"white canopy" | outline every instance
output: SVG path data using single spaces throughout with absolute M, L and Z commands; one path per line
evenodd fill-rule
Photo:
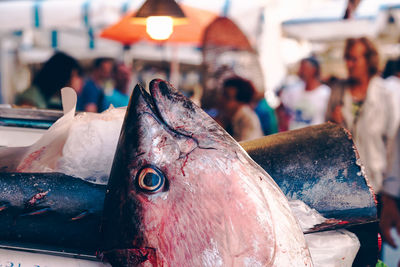
M 89 1 L 87 0 L 45 0 L 41 1 L 0 1 L 0 31 L 13 31 L 24 30 L 33 28 L 40 29 L 54 30 L 73 29 L 86 29 L 90 27 L 102 27 L 110 24 L 118 20 L 121 14 L 131 7 L 131 1 L 113 0 L 114 1 L 98 0 Z
M 365 36 L 375 38 L 383 30 L 386 25 L 390 9 L 396 16 L 398 12 L 393 12 L 393 9 L 400 9 L 400 1 L 392 0 L 385 0 L 381 1 L 371 0 L 362 0 L 355 13 L 353 18 L 345 20 L 343 18 L 347 5 L 347 0 L 326 0 L 317 3 L 298 17 L 287 20 L 282 23 L 284 33 L 289 37 L 312 41 L 327 41 L 340 40 L 351 37 L 358 37 Z M 398 22 L 400 26 L 400 16 Z

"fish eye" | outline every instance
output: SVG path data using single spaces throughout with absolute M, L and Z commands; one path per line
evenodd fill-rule
M 151 193 L 156 193 L 160 191 L 164 188 L 165 182 L 165 178 L 161 171 L 156 168 L 152 166 L 146 166 L 140 170 L 137 176 L 136 183 L 138 189 L 143 192 L 153 194 Z

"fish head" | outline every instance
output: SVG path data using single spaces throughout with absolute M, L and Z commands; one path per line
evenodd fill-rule
M 277 246 L 274 220 L 269 202 L 277 192 L 283 195 L 265 171 L 251 160 L 246 153 L 230 135 L 202 110 L 181 94 L 168 83 L 161 80 L 153 80 L 150 84 L 150 94 L 139 86 L 135 87 L 124 121 L 111 173 L 106 195 L 102 225 L 104 255 L 114 266 L 182 266 L 222 266 L 229 265 L 252 266 L 265 266 L 274 262 Z

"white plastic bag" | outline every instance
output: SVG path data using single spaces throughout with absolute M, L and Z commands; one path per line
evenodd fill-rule
M 30 146 L 25 147 L 5 148 L 0 148 L 0 171 L 31 172 L 60 172 L 97 183 L 106 184 L 108 179 L 126 109 L 116 109 L 112 107 L 102 113 L 82 113 L 74 117 L 77 97 L 74 90 L 70 88 L 62 88 L 62 96 L 64 111 L 64 116 L 57 120 L 44 134 L 37 142 Z
M 342 229 L 343 230 L 338 230 L 315 233 L 305 235 L 306 242 L 310 251 L 313 262 L 315 267 L 351 267 L 358 251 L 360 247 L 359 241 L 356 235 L 346 230 Z
M 28 171 L 33 172 L 44 172 L 53 170 L 56 164 L 57 159 L 61 156 L 62 148 L 68 136 L 70 126 L 73 120 L 74 116 L 77 98 L 75 91 L 71 88 L 63 88 L 61 91 L 64 115 L 53 124 L 39 140 L 30 146 L 22 147 L 0 148 L 0 171 L 17 172 L 24 172 Z
M 103 184 L 107 184 L 113 161 L 125 113 L 125 109 L 119 109 L 111 108 L 101 113 L 84 113 L 76 116 L 70 128 L 68 137 L 63 148 L 63 152 L 56 165 L 55 171 L 82 178 L 91 182 Z
M 308 247 L 315 267 L 351 267 L 358 251 L 360 247 L 359 241 L 356 235 L 346 230 L 342 229 L 343 230 L 337 230 L 306 234 L 305 235 L 306 242 Z M 293 213 L 297 219 L 303 231 L 309 230 L 318 224 L 323 223 L 326 219 L 315 210 L 306 205 L 305 203 L 299 200 L 291 200 L 289 203 Z
M 63 88 L 61 92 L 62 94 L 62 102 L 64 111 L 64 115 L 53 124 L 37 142 L 27 148 L 26 152 L 16 169 L 17 172 L 53 172 L 56 168 L 57 161 L 62 155 L 62 149 L 68 137 L 70 127 L 73 122 L 76 106 L 77 97 L 75 91 L 71 88 Z

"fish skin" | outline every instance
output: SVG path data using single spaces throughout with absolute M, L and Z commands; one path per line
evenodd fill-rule
M 289 207 L 287 200 L 270 176 L 250 158 L 237 142 L 203 111 L 182 95 L 169 84 L 161 80 L 153 80 L 150 84 L 150 95 L 139 86 L 135 87 L 125 118 L 114 161 L 106 194 L 101 230 L 102 234 L 102 251 L 105 258 L 114 266 L 312 266 L 312 261 L 301 230 Z M 140 188 L 141 174 L 150 170 L 154 173 L 162 173 L 165 180 L 164 186 L 157 193 L 149 193 Z M 137 251 L 155 251 L 155 260 L 153 254 Z M 147 258 L 142 255 L 153 255 Z
M 53 249 L 90 255 L 97 251 L 100 240 L 99 227 L 102 211 L 102 204 L 105 194 L 105 186 L 90 183 L 74 177 L 59 173 L 0 173 L 0 242 L 5 243 L 17 244 L 21 246 L 34 244 L 41 248 Z

